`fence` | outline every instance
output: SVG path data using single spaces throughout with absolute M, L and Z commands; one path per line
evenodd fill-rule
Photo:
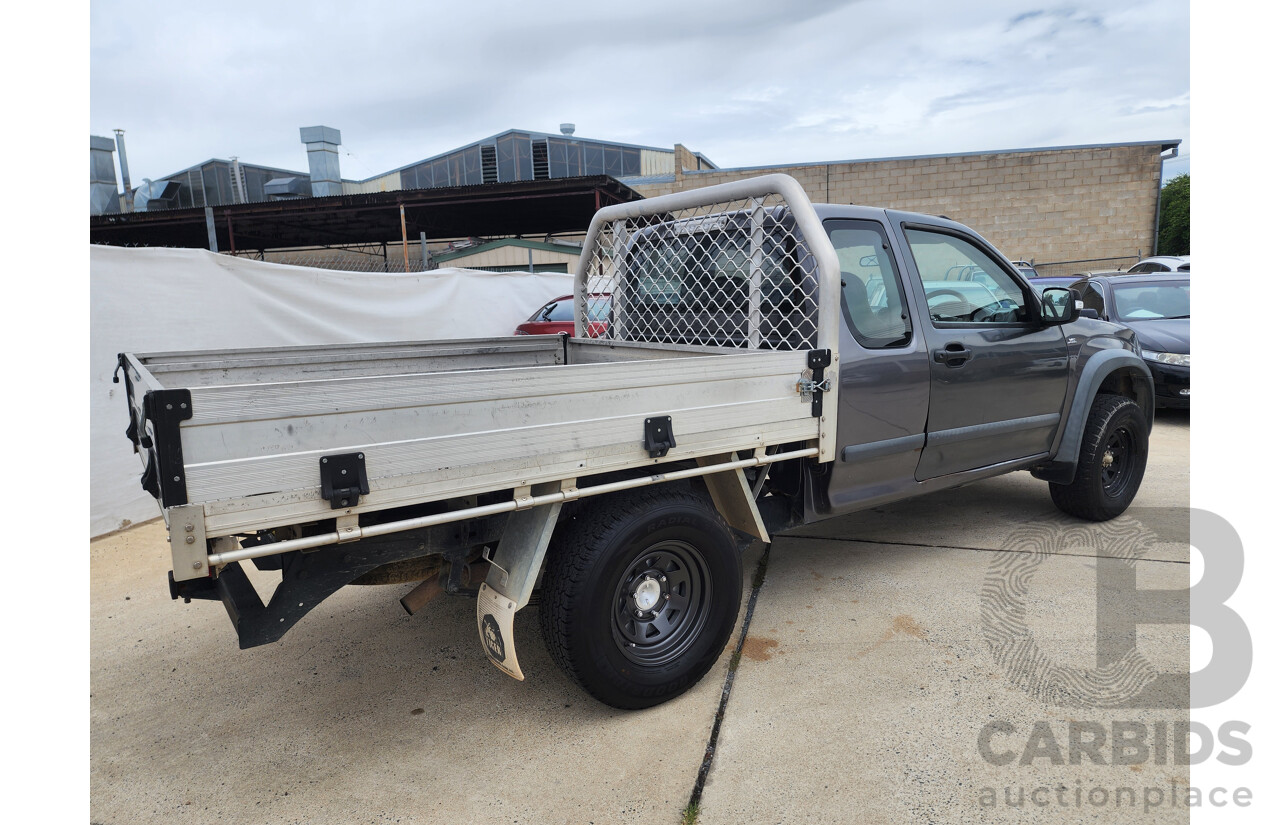
M 415 242 L 408 246 L 407 267 L 405 252 L 400 244 L 375 244 L 338 248 L 297 249 L 261 252 L 254 250 L 226 253 L 236 257 L 275 263 L 334 270 L 360 272 L 419 273 L 435 267 L 429 258 L 425 266 L 419 244 Z
M 1139 257 L 1135 255 L 1127 256 L 1055 262 L 1035 263 L 1035 269 L 1040 277 L 1062 277 L 1095 272 L 1113 271 L 1126 269 L 1139 261 Z
M 468 268 L 464 264 L 452 263 L 439 264 L 429 256 L 424 264 L 420 242 L 414 241 L 408 244 L 407 267 L 405 251 L 400 243 L 374 244 L 336 248 L 328 247 L 298 248 L 274 251 L 244 250 L 218 253 L 237 258 L 305 267 L 354 272 L 383 272 L 391 274 L 419 273 L 443 267 L 455 267 Z M 533 263 L 535 264 L 474 266 L 468 267 L 496 272 L 568 273 L 568 265 L 564 263 Z M 150 245 L 122 244 L 127 248 Z

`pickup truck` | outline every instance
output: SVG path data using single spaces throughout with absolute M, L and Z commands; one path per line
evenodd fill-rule
M 1023 469 L 1043 480 L 1058 508 L 1083 519 L 1106 520 L 1126 510 L 1143 479 L 1153 410 L 1152 378 L 1128 329 L 1080 315 L 1076 294 L 1041 296 L 997 250 L 965 226 L 945 218 L 862 206 L 812 204 L 794 178 L 771 175 L 601 209 L 592 219 L 575 279 L 576 335 L 119 355 L 129 407 L 128 435 L 144 466 L 142 484 L 158 500 L 170 533 L 172 598 L 222 601 L 244 648 L 276 641 L 321 601 L 347 584 L 420 584 L 400 600 L 411 613 L 440 593 L 474 597 L 481 646 L 495 666 L 521 680 L 512 620 L 540 587 L 540 626 L 551 656 L 587 693 L 617 708 L 645 708 L 678 696 L 705 675 L 732 635 L 742 595 L 742 550 L 790 527 Z M 607 326 L 598 337 L 587 337 L 589 295 L 612 295 Z M 243 562 L 280 581 L 264 604 Z M 981 283 L 948 281 L 956 266 L 983 273 Z

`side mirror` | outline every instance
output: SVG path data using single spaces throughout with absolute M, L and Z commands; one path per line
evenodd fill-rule
M 1048 326 L 1062 325 L 1077 320 L 1080 316 L 1082 298 L 1079 292 L 1074 289 L 1051 287 L 1045 289 L 1042 294 L 1041 309 L 1041 321 Z

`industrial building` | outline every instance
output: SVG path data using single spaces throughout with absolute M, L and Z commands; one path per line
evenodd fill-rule
M 236 159 L 210 159 L 134 189 L 135 211 L 216 206 L 304 197 L 316 197 L 416 189 L 427 189 L 604 175 L 619 179 L 652 179 L 675 175 L 678 149 L 642 146 L 574 137 L 575 124 L 564 123 L 559 135 L 523 130 L 509 130 L 365 180 L 341 179 L 339 165 L 340 130 L 322 126 L 300 128 L 310 167 L 309 173 L 243 163 Z M 115 182 L 109 154 L 124 143 L 119 133 L 115 144 L 105 137 L 91 137 L 93 186 Z M 718 168 L 704 155 L 685 151 L 685 165 L 698 171 Z M 107 208 L 98 188 L 91 202 L 91 215 L 119 210 Z
M 493 272 L 528 271 L 570 273 L 575 271 L 582 249 L 580 245 L 558 240 L 544 242 L 513 238 L 504 238 L 485 242 L 464 241 L 450 245 L 448 249 L 433 256 L 435 265 L 483 270 Z
M 339 167 L 340 131 L 322 125 L 299 130 L 308 157 L 308 173 L 242 163 L 237 159 L 212 159 L 143 185 L 117 199 L 112 149 L 120 148 L 122 175 L 128 180 L 122 138 L 91 137 L 91 194 L 92 230 L 98 242 L 114 243 L 123 236 L 135 238 L 146 222 L 141 214 L 127 222 L 101 219 L 124 208 L 132 196 L 134 212 L 197 209 L 315 198 L 385 194 L 391 207 L 403 198 L 391 193 L 454 190 L 467 202 L 484 202 L 486 187 L 501 187 L 503 199 L 514 197 L 526 183 L 597 179 L 617 181 L 622 190 L 588 184 L 598 200 L 664 194 L 772 172 L 792 174 L 814 201 L 872 205 L 948 216 L 974 228 L 1011 257 L 1036 261 L 1056 274 L 1121 265 L 1155 250 L 1162 162 L 1177 155 L 1180 139 L 1030 148 L 919 156 L 720 168 L 705 156 L 676 143 L 671 149 L 576 137 L 574 125 L 565 123 L 558 134 L 512 129 L 363 180 L 342 179 Z M 469 239 L 475 247 L 511 236 L 479 214 L 463 235 L 443 235 L 443 229 L 426 224 L 365 238 L 334 237 L 321 245 L 383 244 L 399 241 L 415 247 L 414 258 L 446 260 L 506 267 L 571 264 L 570 258 L 532 262 L 532 248 L 504 242 L 486 248 L 487 256 L 462 255 L 457 241 Z M 284 241 L 251 229 L 248 212 L 237 220 L 244 243 L 236 245 L 228 216 L 226 234 L 233 251 L 282 249 Z M 535 229 L 517 240 L 550 243 L 556 233 L 569 240 L 585 231 L 587 225 L 539 229 L 536 220 L 520 224 Z M 207 216 L 211 233 L 224 232 L 211 214 Z M 217 246 L 213 233 L 204 245 Z M 180 245 L 194 243 L 189 232 Z M 526 261 L 507 260 L 522 254 Z

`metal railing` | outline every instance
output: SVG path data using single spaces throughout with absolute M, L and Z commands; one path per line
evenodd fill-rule
M 1140 258 L 1135 255 L 1113 257 L 1054 262 L 1034 263 L 1035 269 L 1040 277 L 1063 277 L 1094 272 L 1124 270 L 1138 262 Z
M 575 279 L 579 336 L 584 334 L 588 296 L 612 295 L 612 310 L 604 338 L 621 341 L 777 350 L 836 349 L 840 264 L 803 189 L 791 176 L 775 174 L 608 207 L 594 216 Z M 831 297 L 820 302 L 821 291 Z
M 298 249 L 274 251 L 243 250 L 217 253 L 232 257 L 298 266 L 353 272 L 385 272 L 391 274 L 417 273 L 436 268 L 436 264 L 430 260 L 424 265 L 419 247 L 416 243 L 409 245 L 407 269 L 403 250 L 398 243 L 388 243 L 384 252 L 382 244 L 342 247 Z M 101 244 L 126 248 L 154 248 L 187 249 L 191 247 L 172 247 L 147 244 Z

